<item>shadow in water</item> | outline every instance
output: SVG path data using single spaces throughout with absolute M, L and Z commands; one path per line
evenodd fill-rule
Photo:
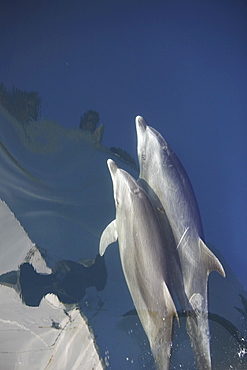
M 20 271 L 12 271 L 0 276 L 0 283 L 6 285 L 13 287 L 19 292 L 24 303 L 29 306 L 39 306 L 41 300 L 46 294 L 51 293 L 56 294 L 61 302 L 69 304 L 79 302 L 85 294 L 86 288 L 94 286 L 99 291 L 103 290 L 106 284 L 107 278 L 107 271 L 104 258 L 99 255 L 97 255 L 93 263 L 87 267 L 83 264 L 68 260 L 63 260 L 56 263 L 51 274 L 45 274 L 37 273 L 33 266 L 28 263 L 20 264 Z

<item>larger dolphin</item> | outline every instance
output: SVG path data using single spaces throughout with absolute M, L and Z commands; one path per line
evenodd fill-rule
M 157 210 L 160 221 L 166 229 L 167 219 L 170 224 L 174 237 L 175 244 L 167 250 L 167 254 L 172 256 L 178 254 L 180 265 L 179 267 L 176 258 L 171 258 L 171 280 L 183 310 L 189 312 L 186 320 L 186 324 L 198 369 L 211 369 L 211 363 L 209 339 L 208 314 L 207 291 L 207 282 L 209 273 L 214 270 L 225 276 L 224 269 L 219 261 L 203 242 L 203 230 L 199 210 L 193 190 L 188 177 L 181 163 L 168 144 L 156 130 L 146 124 L 142 117 L 136 116 L 137 150 L 140 168 L 139 183 L 144 187 Z M 183 285 L 177 284 L 174 272 L 181 269 L 181 273 L 177 275 L 182 277 Z
M 121 169 L 109 158 L 107 163 L 112 179 L 114 196 L 116 211 L 116 219 L 111 222 L 102 233 L 100 240 L 99 253 L 103 255 L 108 245 L 114 242 L 118 239 L 120 257 L 124 275 L 132 298 L 140 320 L 148 338 L 157 369 L 164 370 L 169 369 L 173 318 L 176 314 L 176 310 L 171 296 L 166 284 L 166 278 L 167 264 L 163 239 L 158 218 L 152 204 L 144 190 L 140 187 L 130 174 Z

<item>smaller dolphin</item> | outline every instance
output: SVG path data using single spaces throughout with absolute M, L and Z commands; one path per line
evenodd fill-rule
M 164 138 L 154 129 L 146 124 L 142 117 L 136 116 L 137 150 L 140 171 L 138 183 L 145 189 L 155 207 L 163 229 L 167 229 L 167 222 L 169 222 L 174 238 L 167 251 L 171 264 L 170 268 L 171 274 L 170 280 L 181 305 L 182 310 L 187 311 L 187 329 L 191 342 L 198 370 L 204 369 L 211 370 L 211 362 L 209 340 L 207 289 L 207 282 L 209 273 L 214 270 L 225 276 L 224 269 L 219 261 L 203 242 L 203 230 L 199 211 L 195 196 L 189 179 L 181 163 Z M 178 276 L 179 283 L 175 281 Z
M 166 260 L 164 243 L 158 218 L 150 200 L 145 192 L 137 183 L 131 175 L 117 166 L 114 161 L 108 159 L 107 163 L 111 176 L 113 184 L 113 189 L 116 211 L 116 219 L 111 222 L 103 232 L 100 239 L 99 252 L 102 257 L 108 245 L 118 240 L 119 249 L 121 262 L 125 279 L 139 317 L 145 332 L 148 338 L 157 369 L 168 370 L 169 366 L 171 351 L 171 340 L 173 321 L 173 317 L 177 315 L 175 307 L 171 296 L 166 284 L 167 261 Z

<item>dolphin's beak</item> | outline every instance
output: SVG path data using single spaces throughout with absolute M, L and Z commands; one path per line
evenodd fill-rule
M 112 178 L 113 178 L 118 168 L 118 167 L 115 162 L 111 159 L 108 159 L 107 162 L 108 168 L 110 172 Z
M 144 117 L 138 116 L 137 116 L 135 120 L 136 126 L 136 131 L 139 132 L 137 131 L 144 132 L 146 130 L 147 126 L 147 125 L 144 119 L 142 118 Z

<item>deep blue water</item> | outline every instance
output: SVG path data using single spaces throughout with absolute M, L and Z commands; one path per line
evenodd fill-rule
M 65 128 L 78 129 L 81 115 L 90 108 L 99 112 L 104 129 L 102 144 L 109 148 L 113 146 L 122 148 L 136 158 L 136 137 L 134 119 L 137 114 L 142 115 L 150 126 L 158 130 L 170 144 L 185 167 L 194 189 L 201 213 L 206 241 L 216 246 L 243 286 L 247 289 L 246 246 L 247 173 L 246 169 L 247 147 L 246 105 L 247 95 L 247 6 L 245 1 L 157 1 L 140 0 L 112 1 L 63 1 L 39 2 L 11 0 L 1 5 L 0 20 L 1 27 L 0 42 L 1 47 L 0 80 L 8 88 L 15 86 L 23 90 L 37 90 L 41 98 L 41 116 L 48 120 L 56 121 Z M 75 195 L 78 189 L 65 174 L 61 181 L 61 188 L 73 190 Z M 28 221 L 36 234 L 35 223 L 26 216 Z M 52 172 L 58 162 L 54 161 L 48 176 L 52 177 Z M 11 142 L 11 133 L 0 133 Z M 37 172 L 41 174 L 46 162 L 42 162 Z M 68 250 L 62 260 L 70 260 Z M 44 211 L 44 226 L 49 226 Z M 98 220 L 97 233 L 103 227 Z M 63 226 L 63 221 L 59 219 L 56 226 Z M 20 197 L 18 206 L 21 210 L 22 202 Z
M 141 115 L 166 138 L 183 163 L 192 181 L 200 207 L 207 240 L 218 246 L 235 269 L 242 283 L 246 286 L 247 280 L 245 259 L 245 220 L 247 179 L 245 162 L 246 154 L 246 113 L 247 83 L 246 77 L 247 51 L 247 7 L 245 1 L 157 1 L 128 0 L 124 1 L 83 1 L 21 2 L 13 0 L 1 5 L 1 45 L 0 78 L 8 88 L 15 86 L 21 89 L 38 91 L 42 99 L 41 116 L 55 120 L 65 127 L 78 128 L 81 115 L 90 108 L 98 111 L 105 129 L 102 143 L 107 146 L 121 147 L 136 157 L 136 145 L 134 119 L 137 114 Z

